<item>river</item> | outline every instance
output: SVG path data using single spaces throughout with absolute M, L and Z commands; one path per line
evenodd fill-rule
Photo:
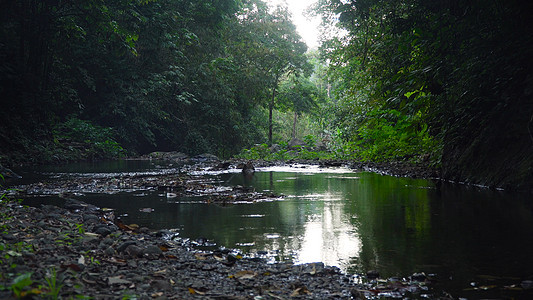
M 438 286 L 456 296 L 468 297 L 473 291 L 487 290 L 488 295 L 499 296 L 533 278 L 533 202 L 528 194 L 511 193 L 461 185 L 387 176 L 369 172 L 358 172 L 343 168 L 321 169 L 315 166 L 297 166 L 262 168 L 248 179 L 238 172 L 221 172 L 208 174 L 216 185 L 252 187 L 258 191 L 270 191 L 284 196 L 266 201 L 222 206 L 208 203 L 202 197 L 170 198 L 164 193 L 154 190 L 109 194 L 85 194 L 78 197 L 84 201 L 103 207 L 114 208 L 127 224 L 133 223 L 155 229 L 175 229 L 181 237 L 205 239 L 219 246 L 238 249 L 247 255 L 264 257 L 271 261 L 290 261 L 301 263 L 320 261 L 349 273 L 358 274 L 377 269 L 383 278 L 408 276 L 416 272 L 436 275 Z M 118 172 L 161 172 L 171 167 L 148 161 L 119 161 L 121 162 L 83 163 L 61 166 L 46 166 L 18 171 L 26 182 L 63 177 Z M 33 205 L 46 202 L 61 203 L 60 199 L 52 197 L 26 198 L 26 203 Z

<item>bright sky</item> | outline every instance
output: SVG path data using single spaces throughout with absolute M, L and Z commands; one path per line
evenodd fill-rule
M 318 1 L 316 0 L 266 0 L 266 2 L 272 5 L 276 5 L 280 4 L 284 5 L 286 3 L 293 17 L 293 21 L 297 28 L 297 30 L 300 35 L 306 43 L 309 48 L 318 48 L 318 37 L 319 33 L 320 17 L 314 17 L 310 20 L 304 15 L 307 8 Z

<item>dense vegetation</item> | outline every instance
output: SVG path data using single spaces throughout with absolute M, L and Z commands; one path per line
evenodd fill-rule
M 3 156 L 21 152 L 23 157 L 40 160 L 86 157 L 114 156 L 122 152 L 120 145 L 131 152 L 144 153 L 153 150 L 176 150 L 194 154 L 209 152 L 226 157 L 246 146 L 266 139 L 268 116 L 264 108 L 273 108 L 274 97 L 282 76 L 309 68 L 304 52 L 308 49 L 297 34 L 285 8 L 270 10 L 262 1 L 247 1 L 243 4 L 233 0 L 205 1 L 135 0 L 99 1 L 43 1 L 2 1 L 0 25 L 0 75 L 2 102 L 0 136 Z M 110 151 L 99 151 L 106 146 Z
M 532 4 L 528 2 L 491 0 L 487 1 L 430 1 L 412 0 L 396 1 L 362 0 L 353 1 L 321 0 L 317 7 L 327 21 L 338 20 L 338 25 L 347 32 L 343 37 L 331 39 L 322 46 L 324 54 L 331 60 L 331 75 L 335 80 L 335 93 L 339 108 L 336 113 L 339 132 L 355 152 L 372 159 L 429 154 L 434 164 L 442 167 L 443 175 L 448 178 L 500 186 L 511 183 L 529 187 L 533 186 L 533 56 L 533 40 L 531 18 Z
M 0 162 L 38 162 L 71 159 L 113 157 L 156 150 L 178 150 L 192 155 L 209 152 L 226 158 L 246 149 L 242 156 L 284 159 L 293 157 L 422 162 L 442 169 L 447 178 L 501 186 L 510 185 L 533 186 L 533 46 L 530 19 L 533 4 L 517 1 L 319 0 L 314 11 L 324 18 L 325 30 L 340 26 L 344 34 L 325 37 L 319 53 L 307 50 L 284 7 L 269 7 L 261 0 L 228 0 L 206 1 L 179 0 L 49 1 L 0 1 L 0 89 L 2 105 L 0 112 Z

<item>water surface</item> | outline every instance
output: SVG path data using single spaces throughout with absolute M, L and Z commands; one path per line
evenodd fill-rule
M 301 263 L 321 261 L 350 273 L 362 273 L 368 270 L 378 270 L 383 277 L 407 276 L 415 272 L 436 273 L 440 279 L 439 283 L 443 288 L 456 294 L 469 293 L 464 290 L 480 284 L 486 278 L 517 284 L 533 277 L 533 208 L 529 195 L 501 192 L 449 184 L 436 185 L 433 181 L 391 177 L 368 172 L 356 172 L 346 169 L 319 169 L 315 167 L 298 166 L 291 168 L 260 169 L 253 177 L 246 178 L 241 173 L 227 173 L 211 175 L 218 185 L 234 186 L 239 185 L 252 187 L 259 191 L 271 191 L 285 196 L 276 200 L 225 206 L 205 203 L 202 198 L 167 198 L 165 194 L 157 191 L 141 191 L 108 195 L 88 194 L 80 198 L 97 206 L 115 208 L 127 223 L 134 223 L 156 229 L 176 229 L 182 237 L 207 239 L 221 246 L 238 249 L 251 255 L 266 255 L 271 260 Z M 111 166 L 84 166 L 76 168 L 43 169 L 39 176 L 64 176 L 70 172 L 89 174 L 124 171 L 133 172 L 154 172 L 165 168 L 151 162 L 129 162 Z M 140 212 L 139 208 L 153 208 L 152 213 Z

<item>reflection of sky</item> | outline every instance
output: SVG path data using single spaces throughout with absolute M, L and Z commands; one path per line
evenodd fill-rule
M 325 193 L 320 200 L 325 202 L 324 206 L 322 211 L 315 211 L 315 214 L 309 216 L 304 226 L 304 231 L 302 243 L 296 254 L 296 263 L 324 262 L 327 265 L 338 266 L 344 269 L 351 256 L 357 256 L 360 250 L 360 246 L 361 242 L 353 225 L 349 223 L 343 210 L 342 199 L 329 193 Z

